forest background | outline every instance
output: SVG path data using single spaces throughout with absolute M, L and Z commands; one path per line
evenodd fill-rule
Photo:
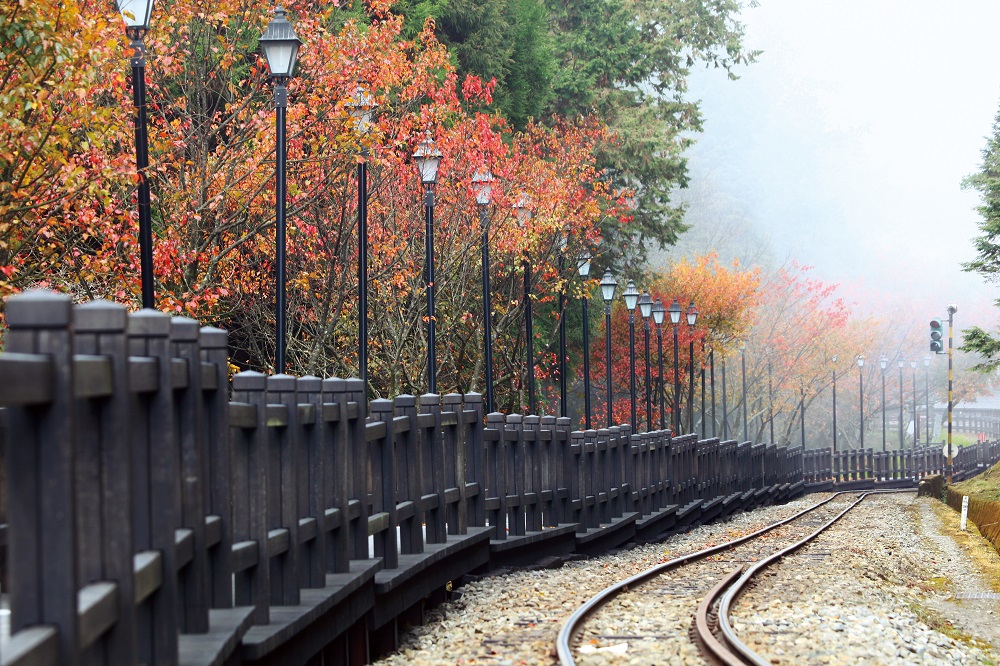
M 650 265 L 650 255 L 672 247 L 688 227 L 676 193 L 687 185 L 686 154 L 703 123 L 698 101 L 689 96 L 686 81 L 694 67 L 720 67 L 734 77 L 759 55 L 745 48 L 736 0 L 435 0 L 372 1 L 349 3 L 294 1 L 285 6 L 304 45 L 288 93 L 288 371 L 332 377 L 358 374 L 357 162 L 369 160 L 369 391 L 372 397 L 424 392 L 426 366 L 423 196 L 411 153 L 429 130 L 443 153 L 435 211 L 438 383 L 441 392 L 484 390 L 480 236 L 485 230 L 492 259 L 494 370 L 499 411 L 524 411 L 529 380 L 541 393 L 541 410 L 582 420 L 582 297 L 590 298 L 591 368 L 594 422 L 601 425 L 607 400 L 604 314 L 597 282 L 606 269 L 618 278 L 620 295 L 628 279 L 664 304 L 697 304 L 698 325 L 678 327 L 679 377 L 673 376 L 673 327 L 664 325 L 662 374 L 654 325 L 650 370 L 645 371 L 643 318 L 636 314 L 639 395 L 649 392 L 652 409 L 639 399 L 638 428 L 660 427 L 660 402 L 670 423 L 676 378 L 684 420 L 693 406 L 695 427 L 714 414 L 706 432 L 760 439 L 795 442 L 804 417 L 814 447 L 832 439 L 832 385 L 840 375 L 838 441 L 845 447 L 876 443 L 880 410 L 911 443 L 923 405 L 941 403 L 943 363 L 923 364 L 926 332 L 903 302 L 878 318 L 853 314 L 853 305 L 797 263 L 741 265 L 707 254 Z M 156 307 L 229 330 L 233 367 L 270 372 L 274 353 L 274 118 L 271 88 L 257 42 L 271 16 L 258 3 L 236 0 L 162 0 L 156 4 L 146 47 Z M 114 2 L 0 0 L 0 297 L 38 286 L 64 290 L 80 300 L 106 298 L 138 307 L 136 181 L 127 40 Z M 612 308 L 612 400 L 616 424 L 630 420 L 628 314 L 618 297 Z M 347 109 L 360 84 L 377 104 L 370 132 L 359 132 Z M 523 280 L 529 263 L 536 353 L 531 365 L 525 361 Z M 496 178 L 483 230 L 471 178 L 487 168 Z M 955 398 L 967 401 L 991 391 L 990 377 L 960 371 Z M 690 403 L 689 371 L 718 397 L 717 409 Z M 559 376 L 558 324 L 562 316 L 568 329 L 568 376 Z M 590 280 L 578 276 L 577 257 L 593 256 Z M 559 406 L 559 383 L 571 388 L 567 406 Z

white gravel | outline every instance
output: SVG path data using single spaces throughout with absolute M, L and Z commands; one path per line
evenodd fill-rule
M 906 495 L 868 500 L 838 531 L 785 571 L 780 568 L 767 580 L 789 579 L 799 592 L 780 602 L 765 601 L 760 591 L 749 591 L 741 601 L 748 609 L 736 630 L 749 641 L 760 640 L 760 651 L 779 663 L 896 664 L 930 663 L 941 664 L 1000 663 L 997 639 L 968 619 L 997 610 L 995 601 L 979 600 L 962 605 L 947 601 L 951 593 L 938 592 L 925 582 L 937 577 L 971 580 L 976 568 L 955 543 L 941 536 L 933 513 L 920 507 L 931 500 Z M 375 663 L 388 665 L 471 664 L 556 664 L 555 637 L 570 614 L 602 588 L 666 560 L 751 531 L 817 502 L 821 497 L 814 495 L 780 506 L 738 515 L 724 523 L 705 526 L 663 542 L 588 560 L 568 563 L 563 568 L 487 577 L 458 589 L 459 597 L 429 612 L 426 623 L 403 634 L 401 650 Z M 660 664 L 698 664 L 702 660 L 685 652 L 684 656 L 664 657 Z M 950 637 L 931 628 L 928 617 L 941 627 L 949 621 L 961 630 Z M 623 654 L 604 653 L 607 663 L 630 663 L 627 647 Z M 971 585 L 977 590 L 989 590 L 982 581 Z M 992 626 L 995 615 L 978 623 Z

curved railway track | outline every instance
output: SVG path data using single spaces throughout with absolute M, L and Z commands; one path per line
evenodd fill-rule
M 626 649 L 630 659 L 649 657 L 649 663 L 666 663 L 672 658 L 679 661 L 695 653 L 693 642 L 707 661 L 729 665 L 770 664 L 743 644 L 732 629 L 727 616 L 730 607 L 752 578 L 766 567 L 800 548 L 828 528 L 869 495 L 900 491 L 859 492 L 839 492 L 794 515 L 747 535 L 665 562 L 602 590 L 574 612 L 561 629 L 557 639 L 557 654 L 562 666 L 574 665 L 590 651 Z

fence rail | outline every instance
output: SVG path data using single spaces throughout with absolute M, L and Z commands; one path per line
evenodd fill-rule
M 74 307 L 66 296 L 33 291 L 7 300 L 7 348 L 0 356 L 0 444 L 6 475 L 0 496 L 9 510 L 0 537 L 7 556 L 0 569 L 9 598 L 11 622 L 0 653 L 2 664 L 304 663 L 319 654 L 332 663 L 363 663 L 374 649 L 393 644 L 397 620 L 444 590 L 447 582 L 484 567 L 516 545 L 535 557 L 558 537 L 580 550 L 618 529 L 620 541 L 646 526 L 651 532 L 780 496 L 805 482 L 900 479 L 942 469 L 941 451 L 921 450 L 915 456 L 819 451 L 657 432 L 633 433 L 628 426 L 573 432 L 568 418 L 485 414 L 479 394 L 404 396 L 366 403 L 360 380 L 240 373 L 229 379 L 226 332 L 153 311 L 132 312 L 103 301 Z M 964 449 L 956 459 L 956 471 L 997 460 L 1000 449 L 996 442 Z

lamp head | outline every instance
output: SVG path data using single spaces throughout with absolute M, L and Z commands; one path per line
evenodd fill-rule
M 652 314 L 654 322 L 657 326 L 661 326 L 664 321 L 666 310 L 661 300 L 657 297 L 652 309 Z
M 859 368 L 863 368 L 864 366 L 865 358 L 864 360 L 864 355 L 859 355 L 857 359 L 857 364 Z
M 688 325 L 693 328 L 696 324 L 699 313 L 698 309 L 695 306 L 694 302 L 692 301 L 689 306 L 686 316 Z
M 577 257 L 577 264 L 579 275 L 584 278 L 588 277 L 590 272 L 592 256 L 589 251 L 585 251 Z
M 609 267 L 606 271 L 600 282 L 602 297 L 606 304 L 610 304 L 614 299 L 618 283 L 612 274 Z
M 634 283 L 634 281 L 630 279 L 623 294 L 623 298 L 625 302 L 627 310 L 630 312 L 634 312 L 640 294 Z
M 668 310 L 671 324 L 678 325 L 681 317 L 682 309 L 677 298 L 675 298 L 671 304 Z
M 372 118 L 375 107 L 374 99 L 363 84 L 358 82 L 354 96 L 345 105 L 350 115 L 354 120 L 357 131 L 362 134 L 366 134 L 370 128 Z
M 440 164 L 443 154 L 437 147 L 430 129 L 425 132 L 424 137 L 412 156 L 416 164 L 423 184 L 428 187 L 436 184 Z
M 295 35 L 292 25 L 286 18 L 286 12 L 281 6 L 274 9 L 274 16 L 269 23 L 264 34 L 258 39 L 268 64 L 271 77 L 278 80 L 285 80 L 293 76 L 298 50 L 302 43 Z
M 488 205 L 491 201 L 492 187 L 495 179 L 490 170 L 485 167 L 476 171 L 472 178 L 472 187 L 476 197 L 477 203 L 482 206 Z
M 126 31 L 130 38 L 136 39 L 148 31 L 153 7 L 153 0 L 116 0 L 117 7 L 125 23 Z
M 648 319 L 651 316 L 653 307 L 653 302 L 651 297 L 647 290 L 644 290 L 638 302 L 641 315 L 644 319 Z
M 879 362 L 881 369 L 884 370 L 887 368 L 888 363 L 888 359 L 883 355 L 880 359 Z

